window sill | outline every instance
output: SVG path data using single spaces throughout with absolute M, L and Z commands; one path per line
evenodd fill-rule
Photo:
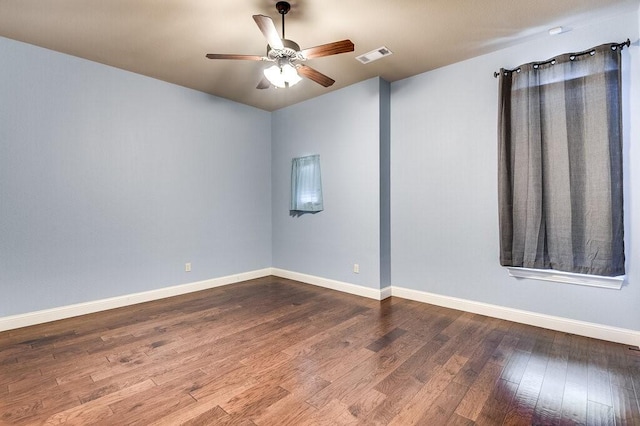
M 620 290 L 624 281 L 625 276 L 610 277 L 582 274 L 565 272 L 553 270 L 547 270 L 523 268 L 511 267 L 507 267 L 509 275 L 516 278 L 524 278 L 564 283 Z

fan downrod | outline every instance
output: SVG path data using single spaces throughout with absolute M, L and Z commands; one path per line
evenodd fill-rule
M 291 7 L 289 3 L 285 1 L 278 1 L 276 4 L 276 8 L 279 13 L 281 14 L 282 18 L 282 39 L 285 39 L 285 16 L 289 11 Z

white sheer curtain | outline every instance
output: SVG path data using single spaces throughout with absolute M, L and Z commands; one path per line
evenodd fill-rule
M 323 210 L 323 200 L 320 165 L 320 155 L 312 155 L 303 157 L 295 158 L 292 161 L 291 184 L 291 200 L 290 211 L 295 213 L 314 212 L 318 212 Z
M 624 262 L 622 178 L 622 151 L 620 45 L 606 44 L 585 52 L 563 55 L 543 63 L 526 64 L 513 71 L 500 70 L 499 165 L 500 256 L 502 265 L 610 276 L 623 275 L 625 271 Z

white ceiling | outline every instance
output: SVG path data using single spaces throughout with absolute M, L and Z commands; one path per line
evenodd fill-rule
M 305 63 L 337 81 L 328 89 L 306 79 L 292 88 L 259 90 L 255 88 L 267 63 L 256 61 L 210 60 L 205 58 L 205 53 L 231 53 L 261 55 L 266 54 L 266 42 L 252 18 L 254 14 L 271 15 L 279 31 L 282 23 L 272 0 L 0 0 L 0 35 L 145 75 L 271 111 L 377 76 L 391 82 L 512 45 L 531 38 L 545 36 L 549 28 L 559 25 L 577 27 L 594 19 L 638 9 L 639 0 L 298 0 L 291 0 L 292 9 L 286 16 L 286 36 L 305 48 L 349 38 L 355 43 L 355 52 L 310 60 Z M 389 48 L 394 54 L 365 66 L 354 57 L 382 46 Z

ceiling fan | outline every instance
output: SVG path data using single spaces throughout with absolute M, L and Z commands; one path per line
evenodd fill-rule
M 225 59 L 263 61 L 274 62 L 274 65 L 265 69 L 263 78 L 257 85 L 256 89 L 265 89 L 273 86 L 283 88 L 292 86 L 301 80 L 301 75 L 325 87 L 331 86 L 335 81 L 331 78 L 310 67 L 300 63 L 310 59 L 354 51 L 354 44 L 348 39 L 322 45 L 301 50 L 299 45 L 293 41 L 285 38 L 285 16 L 289 11 L 291 7 L 287 1 L 278 1 L 275 7 L 282 17 L 282 38 L 280 38 L 273 21 L 270 17 L 262 15 L 253 15 L 254 20 L 268 42 L 266 56 L 230 54 L 207 54 L 206 57 L 210 59 Z

